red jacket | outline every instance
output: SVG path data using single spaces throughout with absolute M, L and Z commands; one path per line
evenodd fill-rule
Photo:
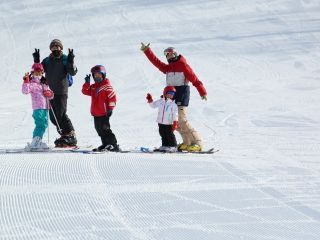
M 157 67 L 157 68 L 166 75 L 167 86 L 179 86 L 186 85 L 190 82 L 195 86 L 201 96 L 207 95 L 206 89 L 205 88 L 202 83 L 195 74 L 191 68 L 187 63 L 185 58 L 184 57 L 180 55 L 178 60 L 174 62 L 167 64 L 158 59 L 152 51 L 149 47 L 144 53 L 148 58 L 153 65 Z
M 91 96 L 91 112 L 92 116 L 96 116 L 97 117 L 102 116 L 106 116 L 108 110 L 113 110 L 116 104 L 116 94 L 108 79 L 105 79 L 99 83 L 95 83 L 91 85 L 89 84 L 91 83 L 84 83 L 82 89 L 82 93 L 85 95 Z

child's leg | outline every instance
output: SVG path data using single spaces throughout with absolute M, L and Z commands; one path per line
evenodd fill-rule
M 166 135 L 165 125 L 162 124 L 158 124 L 159 128 L 159 133 L 161 137 L 161 142 L 162 142 L 161 146 L 167 146 Z
M 42 109 L 38 109 L 33 111 L 33 115 L 32 115 L 34 119 L 35 124 L 35 128 L 33 132 L 33 137 L 39 136 L 38 137 L 42 138 L 44 134 L 47 127 L 48 127 L 48 123 L 47 112 L 49 110 Z
M 99 136 L 101 137 L 102 145 L 106 146 L 107 145 L 111 145 L 116 146 L 117 144 L 117 140 L 114 134 L 110 128 L 110 125 L 109 118 L 105 116 L 101 117 L 94 117 L 95 128 Z
M 166 145 L 164 146 L 175 147 L 177 146 L 177 144 L 176 138 L 172 130 L 172 125 L 165 125 L 165 137 Z

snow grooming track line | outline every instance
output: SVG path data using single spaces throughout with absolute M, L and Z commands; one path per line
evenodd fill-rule
M 230 164 L 217 161 L 218 166 L 219 165 L 224 169 L 242 182 L 243 182 L 265 195 L 278 202 L 280 207 L 286 207 L 292 210 L 298 214 L 303 216 L 307 218 L 311 221 L 314 221 L 314 217 L 308 215 L 293 206 L 290 205 L 283 200 L 278 197 L 275 196 L 275 194 L 272 194 L 266 190 L 264 189 L 270 189 L 279 195 L 283 195 L 282 193 L 266 185 L 267 186 L 260 186 L 255 183 L 249 182 L 240 175 L 235 172 L 239 171 L 237 172 L 243 172 L 240 170 L 236 169 Z M 253 179 L 251 180 L 257 180 L 250 176 L 250 174 L 249 177 Z M 247 174 L 243 174 L 244 176 L 248 176 L 248 175 Z M 303 204 L 302 207 L 304 207 Z
M 142 239 L 140 240 L 150 239 L 152 240 L 153 238 L 148 237 L 144 232 L 139 229 L 135 228 L 122 213 L 126 212 L 121 207 L 121 202 L 114 200 L 117 199 L 117 193 L 109 190 L 106 183 L 106 179 L 102 176 L 100 172 L 106 172 L 104 173 L 112 172 L 111 166 L 117 170 L 124 171 L 123 166 L 127 164 L 132 165 L 133 161 L 126 156 L 128 155 L 119 155 L 113 154 L 107 161 L 98 156 L 90 161 L 90 167 L 93 179 L 92 180 L 93 185 L 101 185 L 105 184 L 107 186 L 102 189 L 98 189 L 100 190 L 96 192 L 97 196 L 97 199 L 102 199 L 103 204 L 110 212 L 117 221 L 129 232 L 130 232 L 134 239 Z M 106 170 L 102 170 L 104 166 L 107 167 Z M 100 161 L 103 166 L 99 166 Z M 116 167 L 112 165 L 116 163 Z M 127 199 L 130 199 L 129 195 Z M 126 163 L 123 162 L 124 159 Z

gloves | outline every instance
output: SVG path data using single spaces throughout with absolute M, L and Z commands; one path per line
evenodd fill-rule
M 208 101 L 207 100 L 207 95 L 203 95 L 202 97 L 201 95 L 202 100 Z
M 172 127 L 172 131 L 175 131 L 178 127 L 178 121 L 174 121 Z
M 29 73 L 28 72 L 26 73 L 25 74 L 23 78 L 24 83 L 29 83 L 30 82 L 29 77 Z
M 69 52 L 67 58 L 68 63 L 73 64 L 74 64 L 74 58 L 75 56 L 73 52 L 73 51 L 74 50 L 69 48 L 68 50 Z
M 40 50 L 36 48 L 35 47 L 35 52 L 32 54 L 34 59 L 34 63 L 40 63 Z
M 107 117 L 109 117 L 110 118 L 112 114 L 113 110 L 112 109 L 108 109 L 107 112 Z
M 146 46 L 145 44 L 141 42 L 141 45 L 140 50 L 144 52 L 149 48 L 150 44 L 149 42 Z
M 53 96 L 53 92 L 50 90 L 44 90 L 43 93 L 44 96 L 48 98 L 51 98 Z
M 152 103 L 153 101 L 153 100 L 152 96 L 149 92 L 146 97 L 148 103 Z
M 89 75 L 85 75 L 87 76 L 84 78 L 86 83 L 90 83 L 90 80 L 91 74 L 87 74 Z
M 41 83 L 46 84 L 47 84 L 47 81 L 45 77 L 43 75 L 40 80 Z

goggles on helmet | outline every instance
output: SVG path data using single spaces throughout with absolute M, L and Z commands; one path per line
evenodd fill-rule
M 176 93 L 173 91 L 169 91 L 165 94 L 172 95 L 172 96 Z
M 173 47 L 170 47 L 164 50 L 164 54 L 166 57 L 170 54 L 173 54 L 175 57 L 177 54 L 177 53 Z

